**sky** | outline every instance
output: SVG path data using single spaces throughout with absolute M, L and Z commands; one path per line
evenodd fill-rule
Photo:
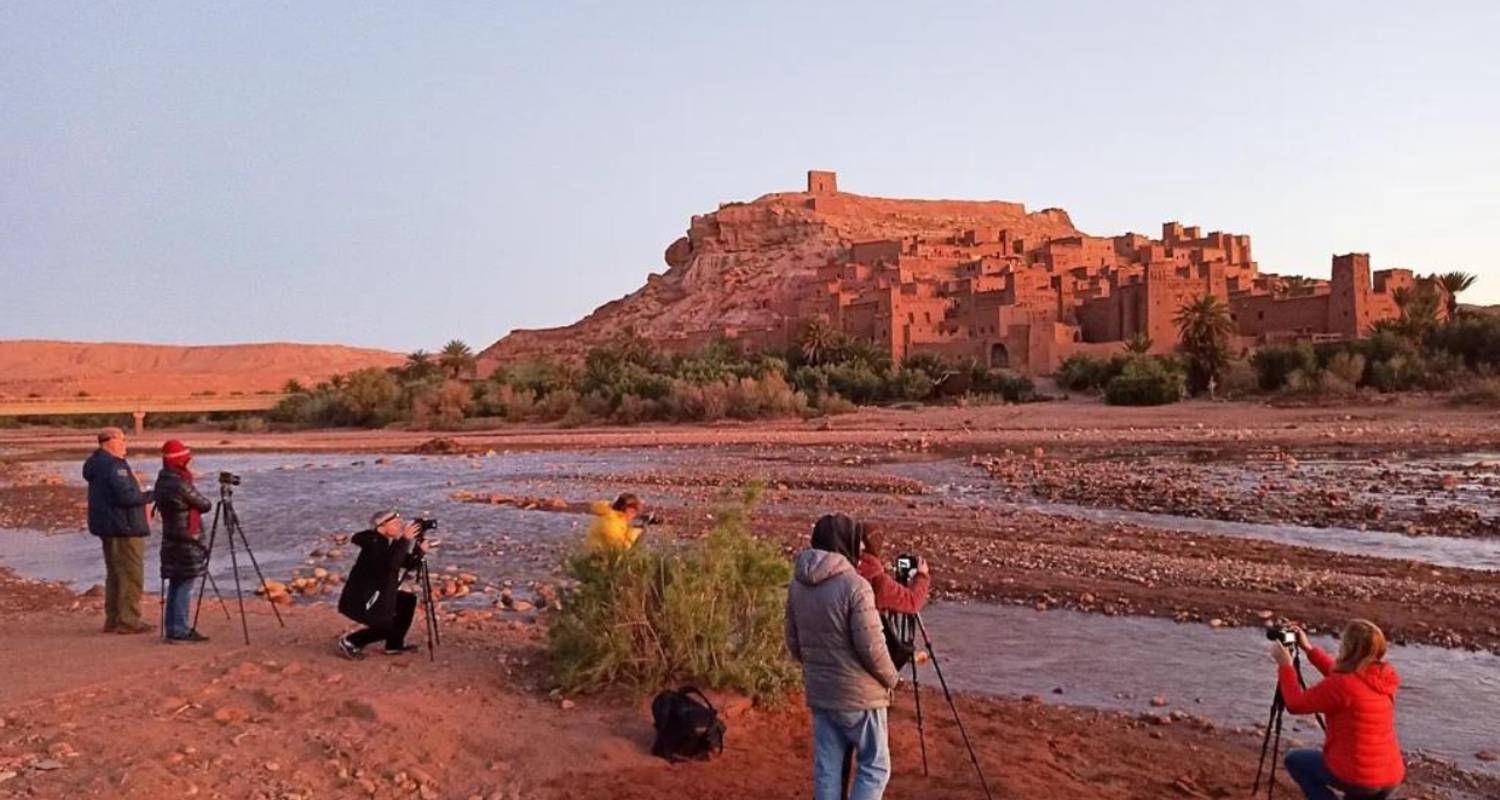
M 1158 234 L 1166 219 L 1250 235 L 1261 270 L 1327 277 L 1332 253 L 1370 252 L 1374 269 L 1465 270 L 1480 277 L 1465 301 L 1500 304 L 1500 57 L 1494 57 L 1500 2 L 1316 2 L 757 2 L 331 2 L 122 3 L 10 0 L 0 5 L 0 337 L 188 343 L 291 341 L 434 350 L 453 337 L 482 349 L 512 329 L 564 325 L 640 286 L 693 215 L 773 191 L 801 190 L 807 168 L 838 170 L 841 190 L 892 197 L 1000 199 L 1066 209 L 1084 232 Z

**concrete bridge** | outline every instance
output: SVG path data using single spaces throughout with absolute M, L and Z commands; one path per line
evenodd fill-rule
M 212 395 L 172 398 L 32 398 L 16 400 L 0 400 L 0 417 L 49 416 L 64 416 L 129 413 L 133 415 L 136 435 L 142 433 L 147 413 L 191 413 L 267 411 L 291 395 L 278 393 L 274 394 L 229 395 Z

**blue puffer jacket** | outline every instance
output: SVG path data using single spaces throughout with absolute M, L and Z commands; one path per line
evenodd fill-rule
M 141 489 L 127 461 L 99 449 L 83 465 L 83 477 L 88 483 L 88 527 L 91 534 L 102 537 L 143 537 L 151 535 L 145 512 L 145 506 L 153 501 L 153 493 Z

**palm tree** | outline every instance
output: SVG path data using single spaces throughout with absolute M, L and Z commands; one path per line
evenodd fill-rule
M 449 341 L 443 348 L 438 357 L 438 363 L 451 379 L 457 379 L 466 373 L 471 373 L 475 366 L 475 358 L 469 346 L 461 340 L 454 339 Z
M 1472 287 L 1477 278 L 1472 274 L 1460 271 L 1451 271 L 1435 276 L 1438 284 L 1447 292 L 1447 308 L 1449 320 L 1456 319 L 1459 310 L 1458 295 Z
M 1188 385 L 1192 394 L 1199 394 L 1220 382 L 1230 360 L 1229 338 L 1233 332 L 1233 322 L 1228 307 L 1214 295 L 1205 295 L 1196 300 L 1187 302 L 1180 308 L 1174 320 L 1180 333 L 1179 349 L 1184 356 L 1188 373 Z
M 1398 288 L 1393 294 L 1393 299 L 1402 314 L 1395 327 L 1398 332 L 1409 338 L 1418 339 L 1436 325 L 1440 300 L 1436 291 L 1428 284 L 1420 283 L 1412 288 Z
M 1126 352 L 1133 355 L 1143 355 L 1148 354 L 1154 344 L 1153 340 L 1143 332 L 1138 332 L 1126 340 L 1124 346 Z
M 825 317 L 815 317 L 807 322 L 802 331 L 799 341 L 802 357 L 807 363 L 816 365 L 821 363 L 842 345 L 842 335 Z

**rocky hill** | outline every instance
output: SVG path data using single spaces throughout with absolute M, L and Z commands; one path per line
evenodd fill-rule
M 566 327 L 515 331 L 482 352 L 479 357 L 481 375 L 502 363 L 547 355 L 573 357 L 630 326 L 651 340 L 680 340 L 708 329 L 762 327 L 775 323 L 775 308 L 809 291 L 818 278 L 816 270 L 847 251 L 853 242 L 914 236 L 934 239 L 965 228 L 1000 228 L 1024 237 L 1053 238 L 1078 234 L 1066 212 L 1055 208 L 1029 213 L 1018 203 L 991 201 L 916 200 L 875 198 L 846 193 L 772 193 L 750 202 L 725 203 L 715 212 L 693 217 L 687 234 L 665 249 L 666 272 L 649 274 L 643 288 L 605 304 L 580 321 Z
M 0 341 L 0 397 L 22 398 L 33 394 L 45 397 L 73 397 L 82 392 L 98 397 L 179 397 L 210 391 L 215 393 L 277 391 L 290 379 L 316 383 L 334 374 L 370 367 L 386 367 L 402 363 L 404 356 L 392 352 L 335 345 L 313 345 L 278 343 L 211 346 L 174 346 L 119 343 L 94 343 L 34 340 Z

